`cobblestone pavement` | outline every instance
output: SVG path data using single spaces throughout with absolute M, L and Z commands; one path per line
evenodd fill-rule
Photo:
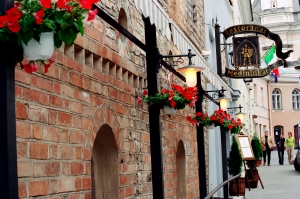
M 275 150 L 271 152 L 271 166 L 265 166 L 261 165 L 258 169 L 262 182 L 264 186 L 263 190 L 261 186 L 259 181 L 258 183 L 258 187 L 254 189 L 252 187 L 250 192 L 246 187 L 245 199 L 300 199 L 300 173 L 294 169 L 294 165 L 289 165 L 286 150 L 284 156 L 284 165 L 279 165 L 277 151 Z M 296 149 L 294 152 L 294 158 L 297 151 Z

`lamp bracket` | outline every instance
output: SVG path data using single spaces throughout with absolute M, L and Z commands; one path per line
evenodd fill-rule
M 221 90 L 214 90 L 206 91 L 204 90 L 202 91 L 208 95 L 208 93 L 214 93 L 210 96 L 213 98 L 218 97 L 223 97 L 224 96 L 224 92 L 226 91 L 224 88 L 223 86 Z
M 244 108 L 240 105 L 237 107 L 233 107 L 227 108 L 227 112 L 230 114 L 232 114 L 236 113 L 236 110 L 237 112 L 239 108 L 239 113 L 241 113 L 241 109 Z
M 219 44 L 221 45 L 225 45 L 224 49 L 220 52 L 222 53 L 227 47 L 232 45 L 232 43 L 225 43 L 223 44 Z
M 192 54 L 191 51 L 191 49 L 188 49 L 188 54 L 174 55 L 161 55 L 160 54 L 159 59 L 162 60 L 166 58 L 179 58 L 173 62 L 177 62 L 176 63 L 175 65 L 173 64 L 169 64 L 172 66 L 177 66 L 179 64 L 177 63 L 183 64 L 184 62 L 183 58 L 181 57 L 188 57 L 189 61 L 189 65 L 192 65 L 192 57 L 196 56 L 196 54 Z M 170 63 L 170 61 L 164 60 L 165 62 Z

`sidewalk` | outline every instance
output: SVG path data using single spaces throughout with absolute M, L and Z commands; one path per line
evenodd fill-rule
M 284 156 L 284 165 L 279 165 L 277 151 L 275 150 L 271 152 L 271 166 L 265 166 L 261 165 L 258 169 L 260 177 L 264 186 L 263 190 L 259 181 L 258 183 L 258 187 L 254 189 L 252 187 L 250 192 L 246 187 L 245 199 L 300 199 L 300 173 L 294 169 L 294 165 L 289 165 L 286 150 Z M 294 152 L 294 158 L 297 151 L 296 149 Z

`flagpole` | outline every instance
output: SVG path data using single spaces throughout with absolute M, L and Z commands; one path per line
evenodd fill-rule
M 274 47 L 274 43 L 272 43 L 272 45 L 270 47 L 261 58 L 260 62 L 261 61 L 262 63 L 262 61 L 265 56 L 269 51 L 272 47 L 273 45 Z

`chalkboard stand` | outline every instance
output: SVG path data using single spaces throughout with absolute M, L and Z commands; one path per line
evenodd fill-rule
M 245 178 L 247 182 L 249 191 L 250 191 L 250 183 L 248 183 L 256 180 L 259 180 L 263 190 L 264 188 L 264 187 L 259 174 L 257 169 L 255 163 L 255 160 L 251 160 L 249 161 L 248 162 L 248 166 L 250 170 L 252 178 L 253 179 L 249 179 L 248 174 L 246 168 L 246 164 L 245 160 L 244 162 Z M 257 175 L 254 176 L 253 174 L 253 170 L 256 170 L 257 171 Z M 254 161 L 253 163 L 250 163 L 250 161 Z M 254 179 L 254 178 L 258 178 L 259 179 Z

